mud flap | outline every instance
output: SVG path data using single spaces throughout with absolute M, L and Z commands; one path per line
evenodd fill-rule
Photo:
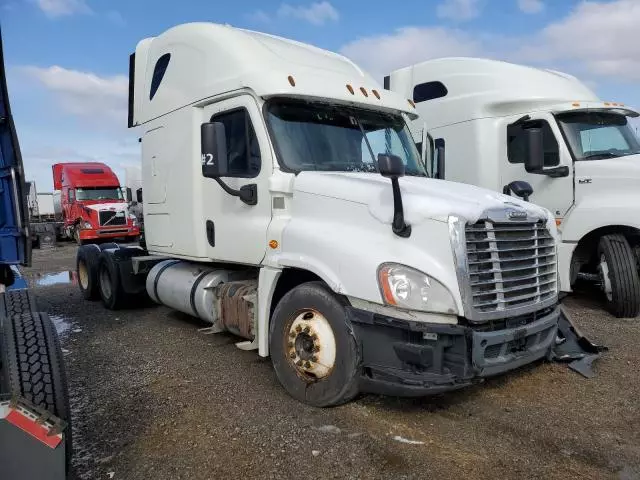
M 68 425 L 62 420 L 22 399 L 10 398 L 0 399 L 0 465 L 2 465 L 2 480 L 36 479 L 45 480 L 62 480 L 67 478 L 66 469 L 66 461 L 67 455 L 64 435 Z
M 571 321 L 565 309 L 561 305 L 558 323 L 558 333 L 555 346 L 552 350 L 551 359 L 558 362 L 570 362 L 568 367 L 587 378 L 593 378 L 595 374 L 592 369 L 592 363 L 599 357 L 602 352 L 608 351 L 607 347 L 594 344 L 583 335 Z

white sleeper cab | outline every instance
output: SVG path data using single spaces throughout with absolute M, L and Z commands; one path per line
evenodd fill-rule
M 418 396 L 458 388 L 552 355 L 561 314 L 557 302 L 556 227 L 553 215 L 543 208 L 490 190 L 428 178 L 403 116 L 417 117 L 412 104 L 404 97 L 386 90 L 347 58 L 311 46 L 265 34 L 210 23 L 195 23 L 173 27 L 158 37 L 141 40 L 130 60 L 129 126 L 138 127 L 141 135 L 145 249 L 110 245 L 81 247 L 77 260 L 86 273 L 79 284 L 86 299 L 100 298 L 111 309 L 144 296 L 207 321 L 211 333 L 228 331 L 246 340 L 237 346 L 271 358 L 277 377 L 292 396 L 311 405 L 328 406 L 348 401 L 362 391 Z
M 558 250 L 561 291 L 570 292 L 579 276 L 599 282 L 604 290 L 608 311 L 619 317 L 636 317 L 640 311 L 640 284 L 638 273 L 640 254 L 640 143 L 628 120 L 639 115 L 638 111 L 620 103 L 602 101 L 585 85 L 570 75 L 492 60 L 472 58 L 443 58 L 425 62 L 395 71 L 385 78 L 385 87 L 414 101 L 420 118 L 410 121 L 425 156 L 427 168 L 435 178 L 467 183 L 502 192 L 529 197 L 531 201 L 553 212 L 561 238 Z M 520 189 L 523 180 L 532 187 L 532 192 Z

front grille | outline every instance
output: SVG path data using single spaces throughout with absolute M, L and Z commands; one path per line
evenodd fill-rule
M 118 211 L 120 212 L 105 210 L 107 211 L 100 211 L 99 216 L 100 226 L 113 226 L 126 225 L 127 222 L 125 213 L 122 211 Z
M 487 314 L 537 305 L 553 299 L 557 292 L 556 254 L 554 240 L 542 222 L 495 222 L 488 220 L 482 220 L 474 224 L 467 225 L 465 230 L 466 236 L 467 264 L 470 285 L 471 305 L 476 312 Z

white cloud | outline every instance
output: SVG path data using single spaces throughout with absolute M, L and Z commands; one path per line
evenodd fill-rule
M 437 6 L 436 13 L 438 17 L 458 21 L 467 21 L 477 17 L 480 15 L 480 0 L 445 0 Z
M 257 10 L 247 15 L 246 17 L 250 22 L 257 23 L 269 23 L 271 20 L 271 18 L 265 11 L 261 10 Z
M 471 34 L 445 27 L 406 27 L 398 29 L 393 33 L 362 38 L 345 45 L 340 51 L 376 76 L 387 74 L 392 70 L 432 58 L 451 56 L 480 56 L 558 69 L 595 81 L 599 78 L 611 77 L 614 82 L 637 82 L 640 78 L 640 49 L 635 41 L 640 20 L 640 0 L 617 0 L 612 2 L 584 2 L 578 5 L 565 17 L 530 35 L 507 37 L 484 34 Z
M 465 56 L 482 55 L 484 50 L 481 40 L 472 38 L 460 30 L 437 27 L 406 27 L 396 30 L 393 34 L 367 37 L 356 40 L 346 45 L 341 49 L 341 53 L 350 58 L 357 64 L 376 77 L 380 78 L 395 69 L 430 59 L 445 56 Z
M 46 68 L 31 66 L 19 67 L 29 78 L 34 79 L 45 88 L 53 93 L 60 106 L 66 111 L 75 115 L 100 122 L 106 120 L 113 124 L 126 125 L 128 88 L 128 77 L 121 75 L 102 77 L 93 73 L 67 69 L 59 66 L 53 66 Z
M 120 12 L 113 10 L 110 11 L 106 13 L 106 17 L 109 21 L 117 26 L 118 26 L 122 27 L 126 25 L 126 22 L 124 18 Z
M 545 6 L 542 0 L 518 0 L 518 6 L 521 11 L 527 14 L 536 14 L 541 12 L 544 10 Z
M 93 12 L 87 4 L 85 0 L 36 0 L 38 6 L 48 17 L 53 18 L 78 14 L 85 14 Z
M 334 22 L 339 20 L 339 12 L 327 1 L 320 1 L 322 2 L 313 3 L 308 6 L 292 6 L 288 4 L 282 4 L 278 10 L 277 15 L 283 18 L 289 17 L 303 20 L 315 25 L 322 25 L 328 22 Z
M 578 64 L 589 73 L 602 76 L 610 76 L 625 80 L 636 81 L 640 80 L 640 49 L 634 39 L 638 37 L 638 26 L 640 22 L 640 2 L 636 0 L 619 0 L 612 2 L 582 2 L 565 18 L 544 28 L 538 35 L 534 36 L 522 50 L 521 55 L 525 58 L 540 62 L 558 61 Z

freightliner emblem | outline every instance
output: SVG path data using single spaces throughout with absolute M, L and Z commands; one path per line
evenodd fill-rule
M 509 219 L 516 220 L 523 220 L 527 219 L 527 215 L 528 216 L 526 211 L 518 210 L 509 210 L 507 215 Z

